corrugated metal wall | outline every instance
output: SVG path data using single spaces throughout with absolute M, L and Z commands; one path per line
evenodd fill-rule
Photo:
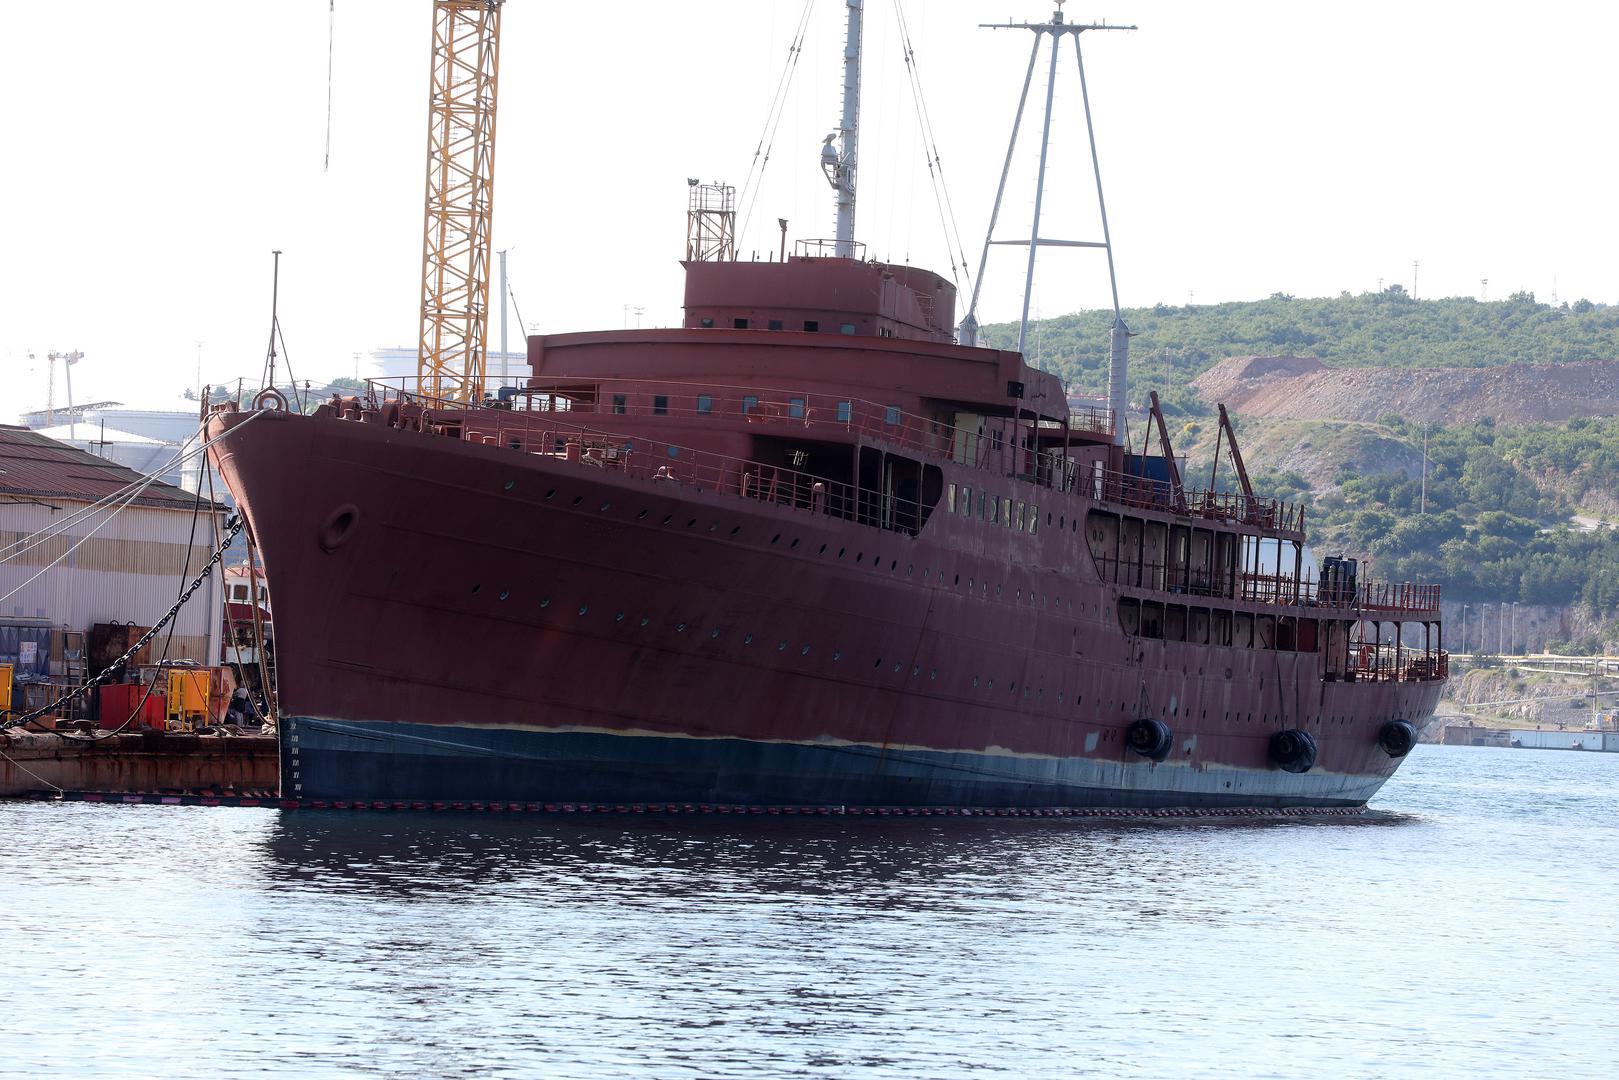
M 44 618 L 56 625 L 83 632 L 97 622 L 132 622 L 149 627 L 173 605 L 184 582 L 195 576 L 210 556 L 216 541 L 215 525 L 206 514 L 197 517 L 195 542 L 190 544 L 190 572 L 184 572 L 194 514 L 189 511 L 132 506 L 107 519 L 103 514 L 74 524 L 60 536 L 0 563 L 0 596 L 6 595 L 103 522 L 102 528 L 62 562 L 0 604 L 0 615 Z M 215 662 L 207 641 L 217 639 L 223 593 L 217 570 L 211 583 L 206 583 L 177 615 L 170 657 Z M 53 498 L 50 505 L 0 503 L 0 545 L 9 545 L 84 508 L 83 502 Z

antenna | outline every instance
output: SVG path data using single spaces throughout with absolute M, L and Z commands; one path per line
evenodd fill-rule
M 1017 352 L 1025 352 L 1037 250 L 1041 246 L 1099 248 L 1106 251 L 1114 317 L 1109 354 L 1109 403 L 1113 419 L 1115 443 L 1123 445 L 1123 430 L 1120 420 L 1126 408 L 1126 376 L 1129 330 L 1123 321 L 1119 303 L 1115 268 L 1079 35 L 1088 30 L 1134 30 L 1138 27 L 1100 23 L 1082 24 L 1065 22 L 1061 9 L 1063 0 L 1057 0 L 1057 9 L 1048 23 L 979 24 L 984 29 L 1025 29 L 1034 32 L 1034 41 L 981 259 L 968 312 L 960 327 L 962 344 L 975 345 L 978 326 L 975 313 L 990 245 L 1028 245 L 1028 254 Z M 1065 35 L 1073 37 L 1103 236 L 1101 241 L 1064 240 L 1041 237 L 1040 226 L 1054 90 L 1060 45 Z M 1028 240 L 994 240 L 993 236 L 1043 34 L 1051 35 L 1051 53 L 1035 195 L 1034 218 Z

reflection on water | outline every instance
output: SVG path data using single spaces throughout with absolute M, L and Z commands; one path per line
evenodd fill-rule
M 254 1074 L 269 1069 L 292 1075 L 773 1077 L 1505 1075 L 1609 1076 L 1619 1060 L 1576 1006 L 1604 994 L 1615 935 L 1605 908 L 1619 879 L 1619 756 L 1424 747 L 1386 788 L 1380 810 L 1359 821 L 1105 822 L 1079 820 L 559 818 L 31 805 L 0 806 L 12 843 L 0 896 L 14 915 L 0 930 L 18 996 L 52 1003 L 53 1022 L 0 1038 L 14 1070 L 65 1075 Z

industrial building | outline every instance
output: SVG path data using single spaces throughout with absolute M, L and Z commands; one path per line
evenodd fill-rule
M 0 665 L 11 665 L 19 682 L 83 676 L 86 638 L 98 625 L 153 626 L 174 604 L 183 585 L 198 574 L 216 547 L 227 508 L 157 480 L 126 501 L 124 494 L 92 512 L 90 506 L 140 480 L 140 474 L 124 466 L 21 427 L 0 425 Z M 150 661 L 188 659 L 215 664 L 220 654 L 222 584 L 217 570 L 175 617 L 172 640 L 160 633 L 149 650 Z

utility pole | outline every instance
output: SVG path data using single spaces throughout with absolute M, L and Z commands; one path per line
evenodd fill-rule
M 1421 481 L 1421 491 L 1419 511 L 1419 516 L 1425 516 L 1426 484 L 1426 474 L 1428 462 L 1428 423 L 1425 421 L 1423 429 L 1423 441 Z
M 1488 278 L 1481 278 L 1481 302 L 1488 302 L 1488 297 L 1487 287 L 1488 285 Z
M 501 298 L 500 317 L 500 340 L 501 356 L 500 377 L 502 386 L 506 385 L 509 376 L 508 363 L 508 317 L 507 250 L 500 250 L 499 254 L 500 279 L 499 286 Z
M 1497 655 L 1501 656 L 1505 655 L 1503 642 L 1506 619 L 1506 613 L 1507 603 L 1503 601 L 1500 604 L 1498 614 L 1498 646 Z
M 1461 653 L 1467 654 L 1466 641 L 1466 621 L 1468 606 L 1465 602 L 1462 606 L 1461 641 Z
M 1417 289 L 1419 261 L 1413 259 L 1413 283 L 1411 293 L 1412 299 L 1417 298 Z

